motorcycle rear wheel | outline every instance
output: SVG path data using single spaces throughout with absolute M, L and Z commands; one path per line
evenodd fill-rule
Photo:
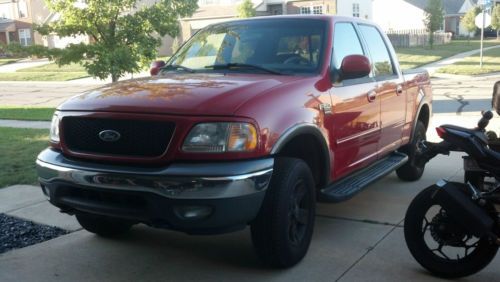
M 436 192 L 437 186 L 431 186 L 419 193 L 410 204 L 405 217 L 404 226 L 405 241 L 412 255 L 422 266 L 435 275 L 444 278 L 453 278 L 464 277 L 476 273 L 488 265 L 494 258 L 498 250 L 498 246 L 485 238 L 478 239 L 469 234 L 456 223 L 446 216 L 446 212 L 431 198 L 431 195 Z M 457 252 L 456 258 L 447 255 L 445 251 L 457 249 L 464 247 L 464 256 L 460 257 Z M 427 214 L 434 209 L 440 209 L 436 215 L 429 219 Z M 475 243 L 471 245 L 466 244 L 472 239 L 476 239 Z M 430 245 L 438 245 L 435 249 Z M 469 251 L 474 246 L 474 250 Z M 428 230 L 431 234 L 427 234 Z

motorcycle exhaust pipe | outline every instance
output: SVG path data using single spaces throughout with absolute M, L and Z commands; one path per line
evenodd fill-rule
M 447 215 L 471 234 L 479 238 L 487 236 L 494 240 L 496 244 L 500 244 L 500 238 L 493 233 L 494 220 L 491 217 L 485 210 L 477 205 L 465 191 L 471 190 L 470 189 L 467 184 L 462 183 L 441 181 L 435 185 L 440 188 L 431 196 L 445 211 Z

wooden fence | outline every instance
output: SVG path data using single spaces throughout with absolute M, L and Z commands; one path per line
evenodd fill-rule
M 429 33 L 425 30 L 416 30 L 392 30 L 386 31 L 386 33 L 394 47 L 402 47 L 429 46 Z M 450 42 L 452 37 L 452 33 L 448 32 L 434 32 L 434 44 L 439 45 L 446 44 Z

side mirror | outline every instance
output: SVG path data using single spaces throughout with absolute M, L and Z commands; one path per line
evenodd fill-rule
M 369 75 L 371 71 L 371 67 L 369 59 L 363 55 L 349 55 L 344 58 L 341 64 L 341 70 L 340 78 L 341 80 L 350 79 L 361 78 Z
M 153 76 L 158 74 L 161 68 L 165 66 L 166 65 L 165 61 L 161 60 L 157 60 L 159 61 L 153 61 L 150 66 L 150 75 Z

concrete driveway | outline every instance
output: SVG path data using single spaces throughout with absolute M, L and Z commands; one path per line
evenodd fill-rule
M 443 178 L 460 181 L 463 177 L 461 154 L 454 153 L 450 156 L 441 156 L 430 162 L 422 179 L 416 182 L 402 182 L 393 174 L 372 185 L 352 199 L 340 204 L 318 204 L 315 231 L 312 243 L 306 258 L 295 267 L 285 270 L 265 269 L 260 265 L 252 248 L 248 229 L 235 233 L 216 236 L 191 236 L 175 232 L 138 226 L 127 236 L 113 240 L 100 238 L 82 230 L 33 246 L 13 251 L 0 255 L 0 281 L 225 281 L 440 281 L 423 270 L 410 254 L 404 242 L 402 225 L 405 212 L 411 200 L 419 191 Z M 436 98 L 434 103 L 435 113 L 428 134 L 430 139 L 437 140 L 434 130 L 435 125 L 449 123 L 473 127 L 479 118 L 478 111 L 489 106 L 492 82 L 499 80 L 500 76 L 491 76 L 486 78 L 467 79 L 463 78 L 438 78 L 434 83 Z M 482 272 L 461 281 L 496 281 L 500 275 L 499 265 L 500 257 L 498 257 Z M 45 216 L 35 208 L 34 204 L 15 209 L 13 213 L 21 217 L 36 214 L 42 223 Z M 490 127 L 498 132 L 500 128 L 500 120 L 497 116 Z M 50 208 L 47 203 L 35 202 L 40 206 Z
M 417 182 L 403 183 L 393 173 L 349 201 L 339 204 L 319 204 L 314 237 L 308 254 L 302 262 L 293 268 L 285 270 L 265 269 L 260 265 L 252 248 L 248 229 L 235 233 L 217 236 L 192 236 L 170 231 L 153 229 L 139 225 L 127 236 L 115 240 L 100 238 L 82 230 L 33 246 L 0 255 L 0 281 L 212 281 L 403 281 L 439 281 L 422 269 L 413 259 L 407 249 L 404 241 L 402 223 L 407 206 L 413 197 L 423 188 L 442 178 L 462 179 L 460 154 L 454 154 L 449 157 L 441 157 L 432 161 L 427 168 L 424 178 Z M 498 259 L 482 272 L 463 281 L 494 281 L 498 274 Z M 16 214 L 22 216 L 22 211 Z

